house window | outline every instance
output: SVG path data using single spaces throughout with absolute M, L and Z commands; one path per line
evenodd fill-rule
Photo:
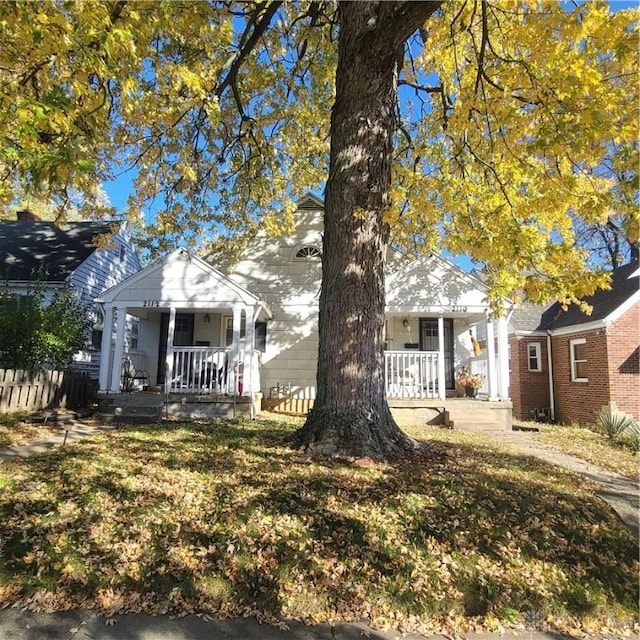
M 530 343 L 527 345 L 528 357 L 528 370 L 531 371 L 538 371 L 538 372 L 542 370 L 541 363 L 541 343 Z
M 310 245 L 306 245 L 299 248 L 296 253 L 295 256 L 296 259 L 315 259 L 320 258 L 321 254 L 319 249 L 317 247 Z
M 265 353 L 266 349 L 267 326 L 267 322 L 255 322 L 255 349 Z
M 126 256 L 126 251 L 125 246 L 124 244 L 120 244 L 119 251 L 119 259 L 120 261 L 124 261 Z
M 570 341 L 570 351 L 571 377 L 572 381 L 579 382 L 588 382 L 587 369 L 587 353 L 586 338 L 581 338 Z
M 139 320 L 140 319 L 136 318 L 131 321 L 131 327 L 129 341 L 129 346 L 130 350 L 134 351 L 138 350 L 139 326 Z
M 225 316 L 225 335 L 224 346 L 228 347 L 232 345 L 233 341 L 233 317 L 229 316 Z M 241 319 L 240 334 L 240 340 L 244 339 L 246 331 L 246 321 L 243 315 Z

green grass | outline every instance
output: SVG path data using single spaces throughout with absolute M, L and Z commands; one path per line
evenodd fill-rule
M 204 425 L 182 424 L 122 429 L 36 457 L 0 465 L 0 602 L 37 609 L 93 608 L 108 616 L 129 611 L 153 613 L 205 612 L 220 616 L 257 615 L 269 621 L 298 617 L 309 622 L 367 619 L 373 624 L 426 632 L 441 629 L 522 625 L 535 619 L 558 629 L 628 628 L 638 616 L 637 541 L 580 478 L 534 460 L 514 455 L 479 438 L 432 429 L 424 432 L 430 446 L 424 453 L 394 464 L 310 460 L 286 446 L 296 421 L 219 422 Z
M 575 456 L 608 470 L 619 473 L 638 481 L 640 458 L 632 449 L 610 439 L 601 431 L 585 427 L 538 424 L 539 432 L 537 440 L 558 450 Z

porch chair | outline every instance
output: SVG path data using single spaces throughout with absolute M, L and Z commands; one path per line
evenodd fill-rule
M 123 372 L 122 379 L 122 391 L 126 393 L 131 393 L 133 390 L 135 381 L 142 381 L 143 390 L 150 386 L 150 377 L 149 372 L 142 370 L 136 370 L 132 363 L 128 358 L 124 358 L 122 365 Z

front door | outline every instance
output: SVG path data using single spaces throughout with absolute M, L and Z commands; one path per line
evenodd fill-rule
M 445 388 L 450 390 L 455 389 L 454 364 L 453 319 L 446 317 L 443 321 L 444 353 L 445 377 Z M 420 318 L 420 351 L 439 351 L 438 318 Z
M 194 314 L 190 313 L 176 313 L 173 346 L 189 346 L 193 345 L 194 328 Z M 159 346 L 158 350 L 159 356 L 158 361 L 157 384 L 162 385 L 165 381 L 165 373 L 169 320 L 169 313 L 161 313 Z

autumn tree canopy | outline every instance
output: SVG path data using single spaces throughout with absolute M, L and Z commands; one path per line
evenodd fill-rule
M 333 98 L 339 31 L 335 3 L 227 2 L 49 2 L 1 4 L 0 9 L 0 136 L 1 200 L 9 202 L 16 186 L 50 190 L 62 198 L 73 189 L 90 193 L 96 182 L 132 167 L 137 174 L 132 210 L 162 202 L 150 243 L 157 248 L 167 248 L 186 228 L 196 237 L 210 223 L 222 223 L 231 235 L 260 223 L 277 228 L 298 194 L 321 187 L 327 177 L 330 115 Z M 502 294 L 526 281 L 531 295 L 583 293 L 583 256 L 575 253 L 569 211 L 589 222 L 604 222 L 613 209 L 637 210 L 637 10 L 611 11 L 606 1 L 579 5 L 501 0 L 494 2 L 448 1 L 406 40 L 401 68 L 392 201 L 386 215 L 396 240 L 466 253 L 488 265 Z M 380 5 L 365 1 L 362 8 L 373 16 Z M 612 172 L 602 165 L 608 157 L 617 167 Z M 629 215 L 629 223 L 637 234 L 637 215 Z
M 130 168 L 137 174 L 130 213 L 161 203 L 154 225 L 147 229 L 150 246 L 156 249 L 208 237 L 230 251 L 238 237 L 262 225 L 275 232 L 291 225 L 295 197 L 326 182 L 325 247 L 320 319 L 319 402 L 320 422 L 382 424 L 390 420 L 381 392 L 384 253 L 389 242 L 417 252 L 437 248 L 470 255 L 489 275 L 492 294 L 572 301 L 592 292 L 605 278 L 587 268 L 587 253 L 576 241 L 576 224 L 604 224 L 610 215 L 622 216 L 628 238 L 637 235 L 638 91 L 637 76 L 638 10 L 612 12 L 605 1 L 580 4 L 515 0 L 461 0 L 442 2 L 178 2 L 43 2 L 0 4 L 0 146 L 1 198 L 8 203 L 16 185 L 49 190 L 62 205 L 70 189 L 88 193 L 96 182 Z M 344 317 L 361 340 L 349 342 L 341 328 Z M 322 368 L 338 360 L 340 376 Z

